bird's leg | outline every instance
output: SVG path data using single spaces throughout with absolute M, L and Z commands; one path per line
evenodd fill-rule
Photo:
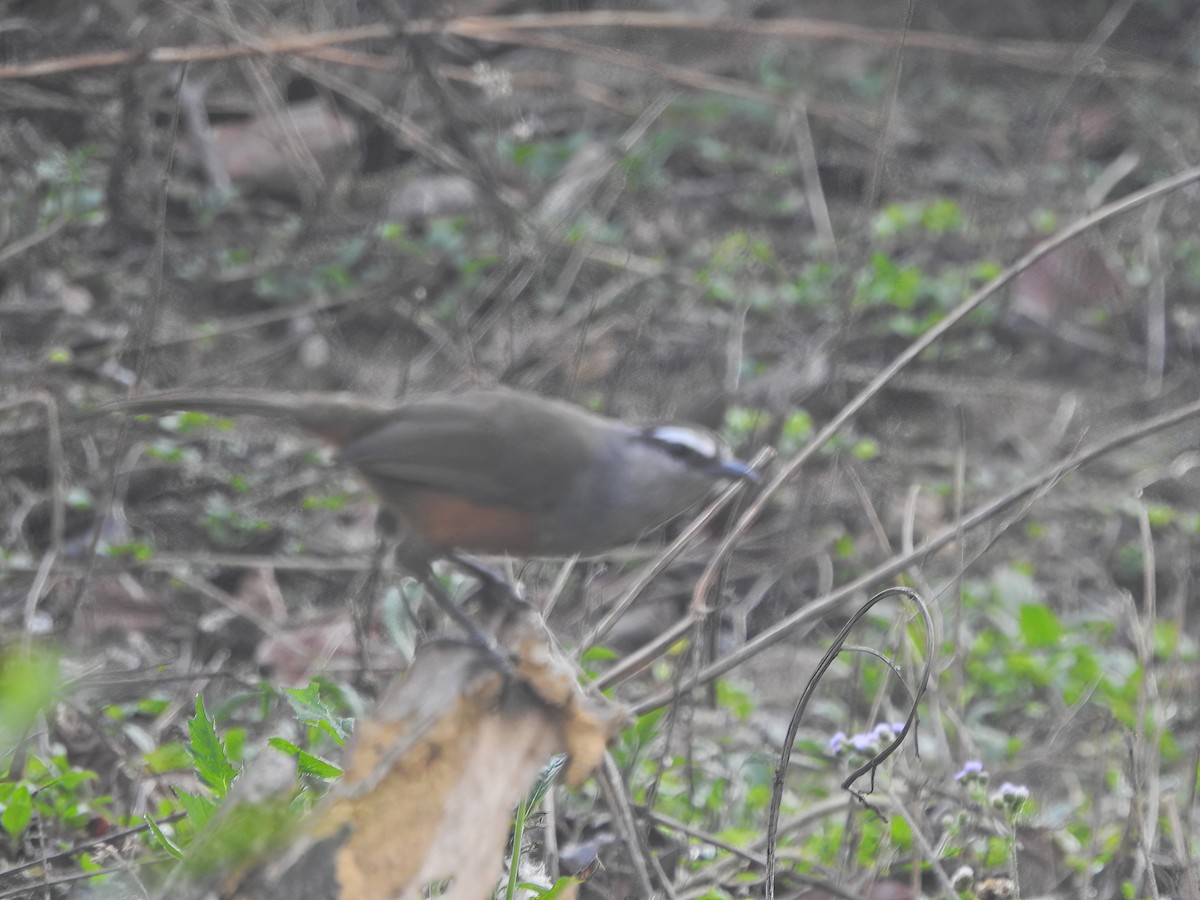
M 427 550 L 412 540 L 412 536 L 406 533 L 392 512 L 385 507 L 380 509 L 377 520 L 377 531 L 391 539 L 400 566 L 419 581 L 429 595 L 445 614 L 465 632 L 468 641 L 486 650 L 506 669 L 510 661 L 495 639 L 481 628 L 450 595 L 437 579 L 430 565 L 430 557 Z
M 436 603 L 465 633 L 471 643 L 477 645 L 493 656 L 502 667 L 507 669 L 511 665 L 509 655 L 499 646 L 494 637 L 484 631 L 454 600 L 437 579 L 430 567 L 426 566 L 414 573 L 423 586 Z
M 448 556 L 454 563 L 476 577 L 480 582 L 479 591 L 513 609 L 524 610 L 531 608 L 532 604 L 520 595 L 515 585 L 498 570 L 467 554 L 453 550 Z

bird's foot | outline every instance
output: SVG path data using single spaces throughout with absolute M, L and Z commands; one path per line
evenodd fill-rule
M 532 609 L 532 604 L 520 595 L 515 585 L 498 570 L 469 555 L 456 552 L 451 554 L 451 558 L 458 566 L 476 577 L 480 581 L 479 591 L 483 596 L 497 604 L 502 604 L 510 609 L 521 611 Z
M 481 649 L 497 663 L 498 667 L 507 672 L 512 671 L 512 656 L 500 646 L 495 637 L 484 630 L 450 596 L 431 573 L 421 580 L 425 588 L 437 604 L 464 633 L 463 641 Z

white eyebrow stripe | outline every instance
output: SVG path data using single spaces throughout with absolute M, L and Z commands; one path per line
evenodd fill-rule
M 665 425 L 654 427 L 650 432 L 651 437 L 663 443 L 680 445 L 688 448 L 698 455 L 708 459 L 717 459 L 720 455 L 720 447 L 715 437 L 707 432 L 680 426 Z

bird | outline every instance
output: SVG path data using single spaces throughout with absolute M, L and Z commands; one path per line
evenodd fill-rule
M 329 442 L 336 450 L 335 460 L 353 469 L 395 521 L 400 536 L 399 559 L 408 570 L 430 587 L 432 562 L 442 557 L 457 561 L 487 580 L 492 571 L 469 559 L 468 554 L 526 557 L 588 556 L 631 543 L 699 502 L 729 481 L 756 482 L 758 475 L 750 465 L 734 457 L 728 443 L 709 428 L 673 421 L 639 425 L 597 414 L 574 404 L 515 389 L 493 388 L 423 395 L 386 405 L 354 394 L 177 390 L 134 397 L 105 405 L 97 411 L 137 414 L 191 411 L 233 416 L 245 414 L 285 420 Z M 447 610 L 459 624 L 468 627 L 461 614 Z M 447 599 L 434 592 L 434 599 L 445 608 Z

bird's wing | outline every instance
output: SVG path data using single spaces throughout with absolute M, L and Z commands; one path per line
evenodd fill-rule
M 597 442 L 593 435 L 603 431 L 605 420 L 572 406 L 508 391 L 475 391 L 457 395 L 428 397 L 401 404 L 391 418 L 342 446 L 339 459 L 359 469 L 382 492 L 388 485 L 445 491 L 477 504 L 535 511 L 551 509 L 558 498 L 567 494 L 581 463 Z

